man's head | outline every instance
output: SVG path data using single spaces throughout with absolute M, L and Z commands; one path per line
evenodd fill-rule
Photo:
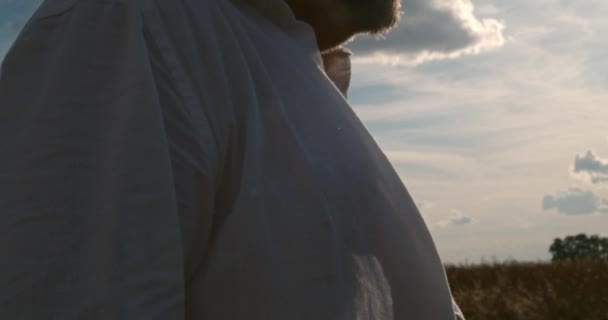
M 297 18 L 308 23 L 314 28 L 320 50 L 325 51 L 335 47 L 343 43 L 359 33 L 369 33 L 376 34 L 384 32 L 388 30 L 395 25 L 398 20 L 400 7 L 400 0 L 286 0 L 294 12 Z

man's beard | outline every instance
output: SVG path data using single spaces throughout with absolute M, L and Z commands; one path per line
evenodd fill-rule
M 374 34 L 382 33 L 389 30 L 391 28 L 398 22 L 401 0 L 344 0 L 344 3 L 353 11 L 353 26 L 356 30 L 357 33 L 366 32 Z
M 359 33 L 366 33 L 377 34 L 385 32 L 392 28 L 398 21 L 400 9 L 400 0 L 286 0 L 294 12 L 297 18 L 308 23 L 314 28 L 317 38 L 318 46 L 321 51 L 329 50 L 347 41 Z

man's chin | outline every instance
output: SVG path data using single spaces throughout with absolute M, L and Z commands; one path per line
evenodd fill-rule
M 334 32 L 328 32 L 316 31 L 319 38 L 319 46 L 322 51 L 341 45 L 348 41 L 358 34 L 378 34 L 387 33 L 396 25 L 399 20 L 401 5 L 401 0 L 345 0 L 345 7 L 349 8 L 350 18 L 347 25 L 341 26 L 334 26 Z M 328 30 L 328 28 L 315 28 L 321 30 Z
M 323 34 L 323 33 L 316 32 L 318 46 L 321 52 L 329 51 L 346 43 L 354 37 L 355 33 L 340 33 L 336 32 Z

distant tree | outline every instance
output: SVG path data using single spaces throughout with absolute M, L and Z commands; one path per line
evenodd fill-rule
M 563 239 L 556 238 L 550 247 L 549 251 L 552 255 L 552 261 L 585 260 L 597 260 L 608 261 L 608 238 L 601 237 L 598 235 L 587 236 L 586 234 L 580 234 L 573 236 L 568 236 Z

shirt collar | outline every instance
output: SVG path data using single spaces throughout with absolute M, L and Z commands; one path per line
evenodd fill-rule
M 290 32 L 297 36 L 305 49 L 314 51 L 314 56 L 322 58 L 323 69 L 329 78 L 346 98 L 351 80 L 351 63 L 350 59 L 351 53 L 347 48 L 339 48 L 320 54 L 316 44 L 316 39 L 314 35 L 314 31 L 310 25 L 296 19 L 295 15 L 285 0 L 232 0 L 255 9 L 267 19 L 285 31 Z M 303 32 L 302 28 L 308 29 Z M 321 64 L 321 61 L 316 62 Z

